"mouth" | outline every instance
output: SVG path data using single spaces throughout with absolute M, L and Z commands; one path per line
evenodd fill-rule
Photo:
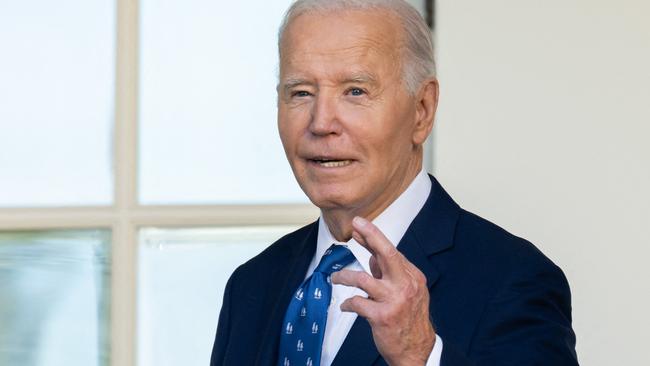
M 319 158 L 308 159 L 309 162 L 316 165 L 327 168 L 336 168 L 345 167 L 352 164 L 353 160 L 347 159 L 324 158 L 317 157 Z

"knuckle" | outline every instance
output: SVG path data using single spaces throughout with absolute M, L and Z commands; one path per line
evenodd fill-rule
M 355 296 L 349 299 L 349 301 L 351 306 L 355 308 L 355 309 L 360 307 L 361 305 L 361 299 L 359 296 Z
M 392 317 L 390 313 L 387 310 L 383 309 L 379 311 L 378 310 L 375 316 L 375 322 L 380 325 L 383 326 L 389 326 L 393 323 L 391 323 Z
M 422 287 L 426 286 L 427 281 L 426 277 L 421 271 L 417 270 L 416 273 L 416 279 L 418 286 Z
M 395 246 L 391 245 L 387 247 L 387 248 L 385 251 L 385 255 L 388 257 L 394 257 L 399 254 L 399 252 Z
M 358 276 L 358 281 L 359 285 L 364 286 L 366 286 L 370 284 L 371 280 L 370 276 L 366 273 L 364 272 L 360 272 L 360 273 Z

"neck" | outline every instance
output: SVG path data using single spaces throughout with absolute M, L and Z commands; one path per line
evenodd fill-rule
M 355 216 L 359 216 L 371 221 L 381 214 L 387 208 L 408 188 L 422 168 L 421 158 L 409 169 L 401 175 L 402 179 L 394 179 L 386 188 L 379 197 L 371 197 L 369 204 L 358 207 L 348 208 L 350 207 L 341 208 L 321 209 L 321 215 L 334 238 L 340 242 L 346 242 L 351 239 L 353 230 L 352 225 L 352 220 Z M 384 193 L 391 192 L 388 194 Z

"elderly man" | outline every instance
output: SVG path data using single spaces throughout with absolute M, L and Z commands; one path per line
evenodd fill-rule
M 302 0 L 290 7 L 279 33 L 280 77 L 278 88 L 278 126 L 284 149 L 298 183 L 312 202 L 322 210 L 319 220 L 283 237 L 259 255 L 237 269 L 227 284 L 210 365 L 441 365 L 576 365 L 575 337 L 571 327 L 570 291 L 562 271 L 529 243 L 460 208 L 433 177 L 422 171 L 423 145 L 432 128 L 438 97 L 430 32 L 417 12 L 402 0 Z

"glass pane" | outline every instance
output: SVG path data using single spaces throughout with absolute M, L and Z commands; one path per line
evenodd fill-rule
M 235 268 L 263 250 L 276 240 L 297 227 L 275 226 L 258 227 L 209 228 L 205 229 L 142 229 L 140 235 L 138 270 L 138 366 L 208 365 L 225 285 L 227 280 Z
M 109 260 L 110 232 L 97 230 L 77 231 L 23 232 L 0 232 L 0 365 L 40 366 L 51 365 L 79 366 L 108 365 L 109 355 Z
M 194 0 L 183 1 L 159 0 L 142 0 L 141 5 L 140 121 L 139 182 L 140 202 L 147 204 L 243 203 L 295 203 L 308 201 L 294 180 L 282 148 L 276 126 L 277 28 L 290 0 L 218 1 Z
M 63 0 L 59 1 L 38 0 L 0 1 L 0 43 L 2 50 L 0 63 L 0 206 L 88 205 L 109 204 L 112 198 L 111 165 L 111 127 L 114 86 L 114 1 Z

